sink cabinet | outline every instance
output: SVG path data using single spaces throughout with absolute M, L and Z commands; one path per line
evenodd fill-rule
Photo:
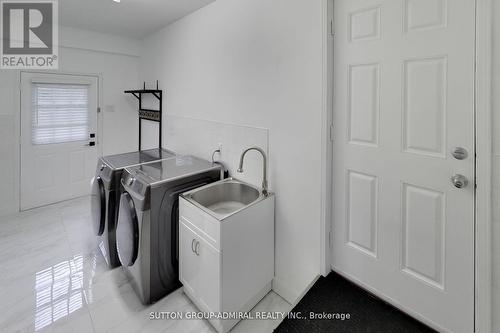
M 209 309 L 220 309 L 220 267 L 221 257 L 220 253 L 194 231 L 185 222 L 181 224 L 181 266 L 183 286 L 186 292 L 192 295 L 195 295 L 202 308 Z
M 179 203 L 180 242 L 179 247 L 179 253 L 180 279 L 183 284 L 185 293 L 201 311 L 219 314 L 242 312 L 246 312 L 252 309 L 271 289 L 271 285 L 274 274 L 274 195 L 269 197 L 245 208 L 237 213 L 220 220 L 195 205 L 181 196 Z M 226 333 L 240 321 L 236 318 L 222 319 L 214 318 L 209 320 L 218 332 Z

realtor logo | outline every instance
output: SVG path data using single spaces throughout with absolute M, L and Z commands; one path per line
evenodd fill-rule
M 34 0 L 30 1 L 8 0 L 0 0 L 1 14 L 1 57 L 0 68 L 5 69 L 58 69 L 58 27 L 57 23 L 58 17 L 57 4 L 57 0 Z

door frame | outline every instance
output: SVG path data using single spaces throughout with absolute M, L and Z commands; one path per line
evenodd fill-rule
M 15 119 L 15 135 L 16 139 L 15 158 L 16 162 L 15 175 L 16 179 L 14 191 L 17 199 L 17 207 L 16 212 L 21 212 L 21 128 L 22 124 L 21 120 L 22 112 L 22 105 L 21 94 L 22 86 L 21 82 L 23 73 L 36 74 L 52 74 L 57 75 L 80 76 L 92 77 L 97 78 L 97 94 L 98 92 L 97 101 L 98 106 L 97 123 L 97 130 L 98 136 L 96 141 L 98 142 L 98 157 L 103 156 L 103 143 L 102 141 L 104 124 L 103 119 L 102 105 L 103 99 L 103 75 L 100 73 L 85 73 L 65 71 L 32 70 L 31 70 L 19 70 L 17 74 L 17 81 L 18 87 L 16 90 L 16 98 L 18 111 L 18 115 Z
M 476 184 L 475 199 L 475 233 L 474 237 L 475 247 L 475 273 L 475 285 L 474 324 L 476 333 L 490 333 L 492 321 L 492 240 L 491 236 L 492 224 L 492 203 L 491 199 L 492 191 L 492 106 L 491 102 L 492 92 L 492 68 L 493 4 L 492 0 L 475 0 L 476 6 L 475 19 L 476 23 L 475 40 L 475 86 L 474 90 L 475 120 L 474 124 L 476 153 L 475 168 L 475 180 Z M 331 253 L 333 215 L 332 214 L 332 175 L 334 158 L 332 136 L 333 102 L 333 80 L 334 70 L 333 66 L 334 46 L 333 16 L 334 0 L 322 0 L 322 93 L 323 99 L 322 103 L 321 186 L 321 210 L 320 233 L 321 237 L 320 274 L 325 276 L 332 270 Z

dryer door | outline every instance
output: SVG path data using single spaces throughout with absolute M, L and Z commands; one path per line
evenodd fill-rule
M 97 176 L 92 180 L 91 201 L 91 205 L 92 219 L 94 231 L 97 236 L 101 236 L 103 234 L 105 227 L 106 201 L 105 190 L 103 182 L 101 177 Z
M 116 241 L 118 256 L 122 265 L 127 266 L 131 266 L 135 263 L 138 254 L 139 238 L 139 229 L 135 206 L 132 198 L 128 192 L 124 192 L 121 196 L 120 202 L 118 219 L 116 231 Z

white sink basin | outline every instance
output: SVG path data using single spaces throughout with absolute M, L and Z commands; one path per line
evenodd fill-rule
M 183 194 L 184 198 L 219 218 L 226 217 L 239 211 L 255 203 L 264 198 L 259 189 L 253 186 L 231 178 L 214 183 L 205 186 L 188 192 Z

